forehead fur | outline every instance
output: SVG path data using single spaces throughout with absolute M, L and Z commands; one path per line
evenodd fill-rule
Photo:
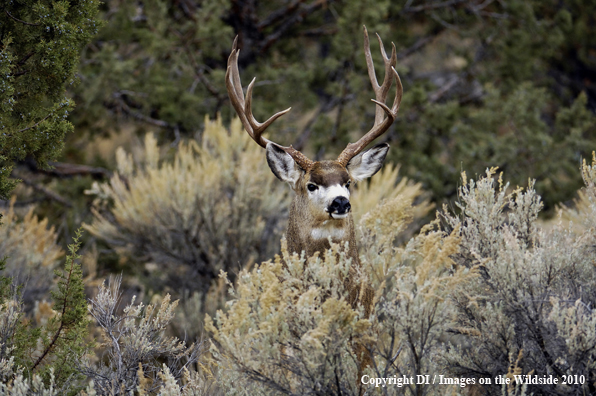
M 327 160 L 317 162 L 313 165 L 309 173 L 309 181 L 318 185 L 327 187 L 338 184 L 342 185 L 346 183 L 350 180 L 350 177 L 345 167 L 344 167 L 335 161 Z

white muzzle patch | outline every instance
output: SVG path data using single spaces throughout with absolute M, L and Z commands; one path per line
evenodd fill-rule
M 325 211 L 330 214 L 331 218 L 339 220 L 340 219 L 344 219 L 348 216 L 349 208 L 343 213 L 336 213 L 335 210 L 330 212 L 330 206 L 332 206 L 332 202 L 338 198 L 344 198 L 348 203 L 350 194 L 349 190 L 344 186 L 337 184 L 332 186 L 331 186 L 324 189 L 324 193 Z
M 345 212 L 347 213 L 339 214 L 335 213 L 331 213 L 331 217 L 334 219 L 345 219 L 348 215 L 349 212 Z
M 329 187 L 324 188 L 325 200 L 327 206 L 331 204 L 331 203 L 335 198 L 342 197 L 349 199 L 350 195 L 349 191 L 346 187 L 336 184 Z

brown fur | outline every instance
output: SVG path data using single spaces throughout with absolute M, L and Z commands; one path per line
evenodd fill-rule
M 334 161 L 319 161 L 297 182 L 295 189 L 296 194 L 291 204 L 287 232 L 286 236 L 290 252 L 300 253 L 303 249 L 308 257 L 317 252 L 322 252 L 330 248 L 329 240 L 325 238 L 316 240 L 312 238 L 311 231 L 315 228 L 325 227 L 325 222 L 328 222 L 330 228 L 338 229 L 343 228 L 345 237 L 337 240 L 332 241 L 339 244 L 347 240 L 349 244 L 348 256 L 353 258 L 353 263 L 359 265 L 359 261 L 356 246 L 353 221 L 351 212 L 347 218 L 335 220 L 327 214 L 321 212 L 319 208 L 313 208 L 311 202 L 308 198 L 306 185 L 310 182 L 323 186 L 329 186 L 335 184 L 344 184 L 351 179 L 345 168 Z
M 297 182 L 294 189 L 296 194 L 291 204 L 286 238 L 289 252 L 301 254 L 303 250 L 308 258 L 317 252 L 321 253 L 330 248 L 329 238 L 313 239 L 311 233 L 313 229 L 327 226 L 345 230 L 343 238 L 332 238 L 332 242 L 342 244 L 347 241 L 348 245 L 347 256 L 352 259 L 352 265 L 347 276 L 343 281 L 348 294 L 347 299 L 354 309 L 359 305 L 363 306 L 366 319 L 371 315 L 374 297 L 374 290 L 367 284 L 363 285 L 355 281 L 357 274 L 357 269 L 361 264 L 359 258 L 356 241 L 353 217 L 351 211 L 345 219 L 333 219 L 327 214 L 321 213 L 320 208 L 313 208 L 307 192 L 307 183 L 312 182 L 319 185 L 328 186 L 335 184 L 345 184 L 350 178 L 346 168 L 335 161 L 319 161 Z M 366 347 L 359 343 L 355 348 L 360 364 L 358 376 L 360 378 L 364 369 L 372 363 Z
M 333 219 L 327 214 L 321 213 L 320 209 L 311 207 L 311 202 L 308 198 L 306 184 L 312 181 L 319 185 L 345 184 L 350 178 L 346 169 L 335 161 L 321 161 L 315 163 L 311 170 L 305 174 L 298 182 L 295 187 L 296 194 L 291 204 L 287 231 L 286 235 L 288 246 L 288 251 L 300 254 L 303 250 L 308 258 L 317 252 L 323 252 L 330 248 L 329 238 L 313 239 L 311 231 L 316 228 L 326 227 L 338 229 L 344 229 L 344 238 L 331 238 L 332 242 L 342 244 L 347 241 L 348 245 L 347 256 L 352 259 L 352 268 L 346 281 L 350 291 L 349 302 L 354 305 L 358 300 L 360 286 L 353 284 L 353 279 L 356 274 L 355 268 L 361 265 L 357 249 L 353 217 L 351 213 L 344 219 Z M 373 296 L 365 291 L 361 302 L 365 309 L 366 315 L 370 314 Z

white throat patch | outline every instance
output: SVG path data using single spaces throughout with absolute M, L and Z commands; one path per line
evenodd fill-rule
M 345 228 L 325 227 L 320 228 L 316 228 L 312 229 L 311 233 L 311 237 L 315 240 L 323 239 L 327 239 L 330 237 L 336 239 L 343 239 L 345 235 Z

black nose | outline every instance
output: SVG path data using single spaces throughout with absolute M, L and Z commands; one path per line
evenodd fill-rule
M 336 197 L 328 208 L 329 213 L 333 213 L 342 214 L 346 213 L 350 211 L 351 205 L 349 201 L 346 197 Z

